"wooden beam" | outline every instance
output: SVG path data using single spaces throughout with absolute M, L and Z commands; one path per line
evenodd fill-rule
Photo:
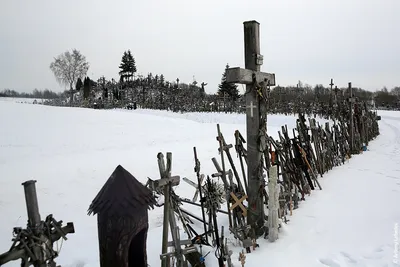
M 271 73 L 267 73 L 255 71 L 248 69 L 244 69 L 237 67 L 233 68 L 230 68 L 226 70 L 226 80 L 228 83 L 232 83 L 247 84 L 249 85 L 253 83 L 253 75 L 255 75 L 256 81 L 259 83 L 263 82 L 267 83 L 269 80 L 269 85 L 271 86 L 275 86 L 275 74 Z
M 252 238 L 256 238 L 264 234 L 262 226 L 263 228 L 265 222 L 264 215 L 264 202 L 259 192 L 261 186 L 263 185 L 262 160 L 263 155 L 259 148 L 260 118 L 260 100 L 256 91 L 252 84 L 246 84 L 246 104 L 247 108 L 251 103 L 256 104 L 258 108 L 252 118 L 251 112 L 246 112 L 247 153 L 248 167 L 247 165 L 248 188 L 247 192 L 249 205 L 248 210 L 247 222 L 252 228 Z M 259 27 L 259 23 L 255 21 L 251 21 L 249 22 L 244 22 L 244 42 L 245 68 L 251 71 L 251 73 L 260 73 L 260 66 L 256 59 L 260 52 Z M 246 79 L 242 79 L 242 81 L 246 81 Z

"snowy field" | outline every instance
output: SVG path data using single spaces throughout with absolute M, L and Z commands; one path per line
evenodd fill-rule
M 41 103 L 46 100 L 45 99 L 35 98 L 22 98 L 4 97 L 0 97 L 0 102 L 10 102 L 17 103 L 32 104 L 36 99 L 37 103 Z
M 96 217 L 87 215 L 87 210 L 91 202 L 119 163 L 144 184 L 148 177 L 159 179 L 156 156 L 158 152 L 173 152 L 172 174 L 195 180 L 193 152 L 193 146 L 197 147 L 202 173 L 209 174 L 216 172 L 211 161 L 212 156 L 219 160 L 216 123 L 220 124 L 227 143 L 234 143 L 233 133 L 237 128 L 245 136 L 244 115 L 228 114 L 177 114 L 161 111 L 135 110 L 100 110 L 52 107 L 18 103 L 0 98 L 0 255 L 11 247 L 12 229 L 16 226 L 25 227 L 27 218 L 22 182 L 32 179 L 37 180 L 37 188 L 40 211 L 42 218 L 51 213 L 59 220 L 74 222 L 76 233 L 68 236 L 68 241 L 64 242 L 60 257 L 55 261 L 62 266 L 99 267 Z M 327 266 L 331 267 L 348 266 L 369 266 L 373 267 L 396 266 L 399 249 L 398 225 L 400 221 L 400 112 L 382 111 L 380 125 L 381 136 L 370 143 L 368 151 L 354 157 L 344 165 L 336 168 L 320 179 L 323 190 L 313 192 L 293 213 L 287 225 L 283 225 L 278 241 L 274 243 L 259 239 L 260 248 L 248 255 L 245 266 L 266 266 L 271 267 L 286 266 Z M 162 207 L 149 211 L 148 256 L 149 266 L 160 266 L 159 255 L 161 251 Z M 294 117 L 270 116 L 269 121 L 269 133 L 275 135 L 282 124 L 292 128 L 295 122 Z M 195 189 L 182 181 L 175 191 L 183 197 L 192 198 Z M 240 266 L 237 259 L 240 246 L 234 247 L 235 243 L 232 238 L 231 248 L 234 252 L 232 259 L 235 266 Z M 206 259 L 206 266 L 218 266 L 216 259 L 211 252 Z M 227 226 L 227 219 L 221 214 L 218 222 Z M 183 205 L 189 210 L 200 215 L 199 210 Z M 15 261 L 4 266 L 19 266 L 19 262 Z M 194 227 L 201 232 L 200 225 Z

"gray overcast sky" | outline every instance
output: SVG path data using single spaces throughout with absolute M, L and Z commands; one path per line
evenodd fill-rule
M 243 21 L 256 20 L 260 23 L 261 53 L 264 57 L 262 71 L 275 73 L 278 85 L 295 85 L 298 80 L 313 85 L 321 83 L 327 86 L 332 77 L 340 88 L 351 81 L 354 86 L 370 90 L 378 88 L 400 86 L 400 0 L 265 0 L 261 1 L 241 0 L 116 0 L 112 1 L 94 0 L 72 0 L 66 1 L 44 0 L 0 0 L 0 89 L 11 88 L 20 91 L 30 91 L 35 88 L 59 91 L 63 89 L 56 82 L 48 66 L 54 57 L 67 50 L 75 48 L 81 51 L 90 63 L 89 76 L 96 80 L 103 75 L 108 79 L 118 78 L 118 68 L 123 52 L 129 48 L 135 57 L 139 74 L 164 74 L 167 80 L 175 80 L 178 76 L 182 82 L 191 82 L 194 76 L 198 82 L 207 81 L 206 91 L 215 92 L 226 64 L 244 67 Z

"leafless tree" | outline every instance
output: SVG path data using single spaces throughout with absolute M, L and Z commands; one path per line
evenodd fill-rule
M 85 56 L 81 54 L 78 50 L 74 49 L 71 51 L 73 52 L 67 51 L 54 58 L 54 61 L 50 64 L 50 68 L 54 75 L 58 83 L 61 85 L 69 86 L 70 94 L 70 104 L 72 107 L 73 97 L 73 88 L 78 79 L 79 78 L 83 78 L 86 74 L 89 68 L 89 64 L 86 60 Z

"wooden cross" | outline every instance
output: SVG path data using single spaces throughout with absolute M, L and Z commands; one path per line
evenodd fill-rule
M 244 207 L 242 202 L 247 199 L 247 195 L 245 195 L 240 199 L 239 200 L 233 192 L 231 192 L 230 195 L 234 200 L 235 202 L 230 208 L 230 210 L 232 210 L 238 206 L 242 209 L 243 213 L 243 216 L 247 217 L 247 209 Z
M 162 261 L 162 266 L 167 267 L 167 263 L 168 237 L 168 226 L 172 225 L 171 226 L 172 230 L 176 225 L 174 215 L 174 211 L 169 207 L 171 206 L 170 193 L 171 186 L 178 185 L 180 180 L 180 176 L 171 177 L 172 159 L 172 153 L 167 151 L 167 163 L 165 166 L 164 156 L 161 152 L 157 154 L 157 158 L 158 162 L 160 175 L 161 179 L 154 181 L 158 187 L 162 187 L 164 190 L 164 215 L 163 224 L 162 247 L 162 253 L 166 257 L 161 257 Z M 172 235 L 174 238 L 174 231 Z
M 199 185 L 185 177 L 183 178 L 182 179 L 190 185 L 196 188 L 195 194 L 192 200 L 194 202 L 196 202 L 199 194 L 199 186 L 201 186 L 202 180 L 203 182 L 205 176 L 203 175 L 205 174 L 201 174 L 200 177 L 200 183 Z
M 254 113 L 253 108 L 260 108 L 260 101 L 265 108 L 265 103 L 259 100 L 260 96 L 257 92 L 256 86 L 263 85 L 275 86 L 275 74 L 261 72 L 260 67 L 264 58 L 260 55 L 259 24 L 257 21 L 245 21 L 244 26 L 245 70 L 239 67 L 226 69 L 226 82 L 231 83 L 246 84 L 246 106 L 250 108 L 250 112 L 246 114 L 247 142 L 247 158 L 248 166 L 247 171 L 248 185 L 248 189 L 247 193 L 253 210 L 248 218 L 248 223 L 254 227 L 257 225 L 264 225 L 264 206 L 263 199 L 259 195 L 259 188 L 263 181 L 262 174 L 256 171 L 260 168 L 261 161 L 263 154 L 259 149 L 259 144 L 258 144 L 260 128 L 266 123 L 260 119 L 260 113 Z M 263 235 L 258 227 L 255 231 L 257 236 Z M 255 102 L 256 107 L 253 106 Z
M 180 227 L 176 226 L 175 227 L 171 227 L 173 231 L 171 233 L 173 240 L 168 242 L 168 247 L 173 247 L 174 251 L 170 252 L 166 252 L 161 254 L 160 257 L 161 260 L 166 260 L 168 257 L 173 256 L 175 257 L 177 261 L 176 266 L 186 266 L 188 265 L 184 262 L 185 260 L 183 256 L 187 254 L 197 252 L 197 251 L 196 247 L 192 246 L 187 246 L 192 244 L 191 240 L 180 240 L 179 228 Z M 185 248 L 181 248 L 182 245 L 186 245 L 186 247 Z

